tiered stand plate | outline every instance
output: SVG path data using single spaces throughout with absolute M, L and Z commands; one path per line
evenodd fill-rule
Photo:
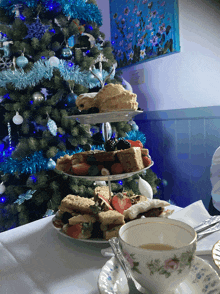
M 143 111 L 136 110 L 138 111 L 130 110 L 121 110 L 123 111 L 108 112 L 104 113 L 86 114 L 77 115 L 69 116 L 67 118 L 76 120 L 82 124 L 94 124 L 110 122 L 130 121 L 133 117 L 139 114 L 143 113 Z

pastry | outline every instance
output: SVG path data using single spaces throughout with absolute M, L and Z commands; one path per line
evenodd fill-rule
M 123 150 L 120 150 L 117 154 L 117 156 L 122 166 L 124 171 L 127 173 L 137 171 L 145 168 L 144 167 L 144 166 L 141 154 L 141 148 L 139 147 L 131 147 L 131 148 Z
M 124 87 L 122 85 L 118 84 L 114 84 L 110 83 L 111 84 L 108 84 L 101 89 L 99 91 L 95 97 L 95 106 L 99 108 L 103 103 L 104 99 L 107 97 L 112 97 L 121 93 L 125 91 Z
M 96 92 L 94 93 L 87 93 L 79 95 L 76 100 L 76 105 L 80 111 L 85 110 L 87 110 L 92 107 L 95 107 L 95 102 L 94 97 L 95 97 L 97 93 Z
M 125 219 L 129 219 L 132 220 L 137 218 L 139 214 L 143 214 L 146 216 L 150 216 L 149 214 L 147 215 L 144 214 L 153 209 L 157 209 L 157 211 L 160 211 L 162 214 L 164 207 L 171 205 L 167 202 L 162 200 L 156 199 L 148 199 L 147 201 L 141 202 L 138 203 L 133 205 L 129 208 L 123 212 Z M 156 215 L 154 216 L 158 216 L 160 215 Z M 160 208 L 162 209 L 158 210 Z
M 76 212 L 80 212 L 86 214 L 92 214 L 92 209 L 89 207 L 95 205 L 95 202 L 92 200 L 88 198 L 77 196 L 69 194 L 61 201 L 61 205 L 59 207 L 60 210 L 63 211 L 71 212 L 75 211 Z

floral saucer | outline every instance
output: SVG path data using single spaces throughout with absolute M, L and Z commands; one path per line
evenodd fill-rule
M 220 279 L 216 271 L 206 262 L 200 258 L 196 256 L 190 272 L 186 280 L 180 284 L 173 294 L 197 294 L 201 293 L 210 294 L 220 294 Z M 98 280 L 98 287 L 101 294 L 128 294 L 129 291 L 126 278 L 124 272 L 114 256 L 109 260 L 108 260 L 101 270 Z

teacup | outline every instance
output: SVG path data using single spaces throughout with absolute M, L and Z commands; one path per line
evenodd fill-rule
M 197 235 L 194 229 L 190 226 L 180 221 L 171 219 L 151 217 L 151 218 L 138 219 L 127 223 L 120 228 L 119 233 L 119 240 L 122 251 L 130 266 L 131 272 L 136 281 L 140 283 L 147 290 L 149 294 L 167 294 L 173 293 L 180 283 L 184 281 L 189 273 L 194 259 L 197 243 Z M 141 248 L 144 244 L 148 249 Z

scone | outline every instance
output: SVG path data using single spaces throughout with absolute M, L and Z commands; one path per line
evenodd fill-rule
M 88 110 L 90 108 L 95 106 L 95 102 L 94 97 L 98 94 L 95 92 L 93 93 L 87 93 L 79 95 L 76 100 L 76 105 L 79 110 Z

